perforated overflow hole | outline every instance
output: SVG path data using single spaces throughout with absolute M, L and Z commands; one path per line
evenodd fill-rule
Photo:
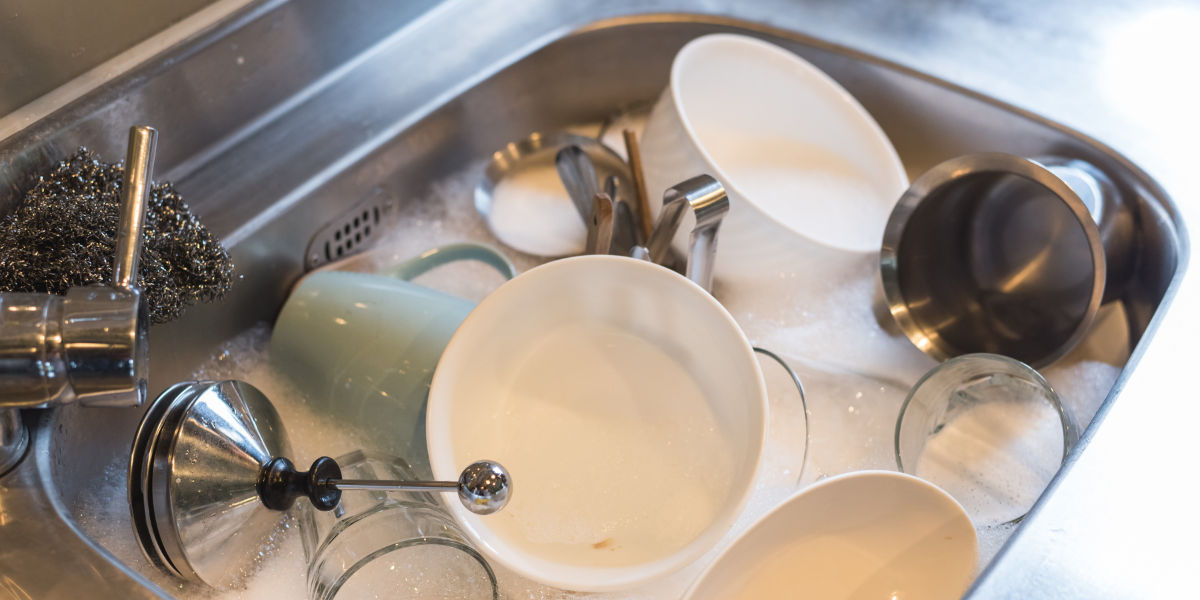
M 364 209 L 361 214 L 350 215 L 339 228 L 334 231 L 333 240 L 325 242 L 324 252 L 326 260 L 331 262 L 345 255 L 349 254 L 354 247 L 360 246 L 369 239 L 373 231 L 378 229 L 380 218 L 380 207 L 373 207 L 369 209 Z

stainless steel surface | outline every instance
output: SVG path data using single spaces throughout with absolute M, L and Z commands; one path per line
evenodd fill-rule
M 336 218 L 323 226 L 310 240 L 305 253 L 305 270 L 310 271 L 350 257 L 360 253 L 367 249 L 395 223 L 395 200 L 391 194 L 381 189 L 376 189 Z
M 34 407 L 54 403 L 62 404 L 74 400 L 62 341 L 63 303 L 61 297 L 40 293 L 7 293 L 0 293 L 0 407 Z
M 584 254 L 590 255 L 595 254 L 608 254 L 612 245 L 614 221 L 614 204 L 612 198 L 607 193 L 595 193 L 592 198 L 590 213 L 587 218 L 587 239 L 585 246 Z
M 614 212 L 614 218 L 612 240 L 609 253 L 623 256 L 627 256 L 634 247 L 643 242 L 638 219 L 632 198 L 633 192 L 632 188 L 634 184 L 632 178 L 629 182 L 630 188 L 621 187 L 620 178 L 615 175 L 608 175 L 604 181 L 603 191 L 612 201 Z
M 1002 354 L 1036 367 L 1047 366 L 1070 351 L 1087 332 L 1099 308 L 1105 288 L 1105 253 L 1098 229 L 1086 205 L 1064 180 L 1034 161 L 1000 153 L 976 153 L 940 163 L 914 181 L 895 206 L 885 228 L 880 258 L 882 285 L 893 317 L 916 346 L 939 361 L 971 353 Z
M 0 476 L 5 473 L 22 459 L 28 446 L 29 435 L 27 430 L 21 419 L 18 409 L 12 408 L 0 408 Z
M 447 491 L 457 491 L 459 486 L 458 482 L 422 481 L 386 480 L 348 480 L 330 479 L 325 482 L 343 491 L 419 491 L 438 492 Z
M 83 405 L 125 407 L 142 405 L 146 399 L 149 371 L 148 341 L 150 320 L 149 310 L 137 281 L 138 269 L 157 144 L 158 132 L 147 126 L 133 126 L 129 131 L 117 235 L 112 265 L 113 271 L 109 287 L 92 286 L 71 288 L 63 299 L 61 338 L 74 395 Z
M 127 0 L 120 2 L 99 2 L 82 5 L 54 0 L 5 0 L 0 6 L 0 56 L 4 56 L 6 65 L 0 69 L 0 116 L 10 113 L 76 78 L 146 39 L 175 24 L 210 4 L 214 0 L 182 0 L 178 2 L 161 3 L 150 0 Z
M 172 387 L 155 401 L 138 431 L 129 467 L 131 516 L 142 553 L 154 564 L 185 578 L 217 587 L 226 585 L 252 571 L 253 559 L 280 524 L 282 514 L 260 503 L 258 486 L 262 469 L 273 458 L 292 454 L 290 444 L 277 412 L 266 397 L 254 387 L 239 381 L 185 383 Z
M 194 382 L 183 382 L 175 385 L 162 393 L 149 407 L 137 431 L 130 455 L 126 481 L 127 498 L 129 503 L 132 525 L 138 546 L 145 558 L 157 568 L 179 574 L 166 555 L 165 550 L 156 538 L 156 526 L 149 499 L 151 470 L 147 461 L 151 458 L 150 450 L 165 423 L 163 418 L 166 412 L 181 395 L 193 395 L 198 385 Z
M 353 480 L 328 479 L 326 483 L 344 491 L 358 490 L 363 491 L 408 491 L 441 492 L 456 491 L 459 499 L 466 508 L 475 514 L 486 515 L 495 513 L 503 509 L 507 503 L 512 489 L 511 475 L 500 464 L 490 461 L 476 461 L 465 468 L 457 481 Z
M 1106 303 L 1123 296 L 1129 281 L 1133 277 L 1136 264 L 1136 230 L 1135 217 L 1129 204 L 1108 175 L 1086 161 L 1060 156 L 1042 156 L 1032 158 L 1067 183 L 1085 205 L 1098 227 L 1105 255 L 1105 288 L 1102 302 Z
M 430 183 L 532 131 L 556 131 L 573 123 L 597 121 L 627 105 L 654 100 L 666 84 L 671 57 L 685 42 L 707 32 L 736 31 L 771 39 L 819 66 L 858 98 L 893 141 L 910 174 L 918 174 L 943 160 L 970 152 L 1079 156 L 1102 168 L 1134 203 L 1138 267 L 1122 299 L 1129 316 L 1133 358 L 1057 480 L 978 581 L 972 597 L 1187 597 L 1197 551 L 1186 541 L 1200 534 L 1188 459 L 1200 405 L 1188 400 L 1194 341 L 1200 334 L 1200 316 L 1184 309 L 1200 301 L 1200 286 L 1183 273 L 1192 252 L 1183 223 L 1200 218 L 1200 189 L 1191 152 L 1200 127 L 1183 73 L 1200 68 L 1200 50 L 1194 40 L 1200 11 L 1161 0 L 1135 4 L 1075 0 L 1034 6 L 984 0 L 926 6 L 863 0 L 840 3 L 632 1 L 562 3 L 532 0 L 518 10 L 501 0 L 468 3 L 295 0 L 260 6 L 116 79 L 0 144 L 0 214 L 12 208 L 11 185 L 25 169 L 43 167 L 81 145 L 116 156 L 129 122 L 144 122 L 168 132 L 159 151 L 158 167 L 230 248 L 243 278 L 223 305 L 193 308 L 182 320 L 155 328 L 153 390 L 186 378 L 220 342 L 275 314 L 302 267 L 308 235 L 381 186 L 403 203 L 423 197 Z M 32 442 L 27 457 L 0 482 L 0 565 L 8 589 L 35 598 L 82 597 L 144 598 L 168 595 L 80 532 L 70 506 L 114 458 L 125 453 L 136 426 L 136 412 L 71 407 L 26 415 Z
M 136 288 L 123 288 L 103 286 L 71 288 L 63 299 L 61 337 L 74 397 L 85 406 L 131 407 L 143 404 L 146 398 L 149 372 L 149 310 L 141 291 Z
M 507 503 L 512 492 L 512 481 L 506 470 L 500 464 L 489 461 L 477 461 L 468 466 L 461 474 L 458 483 L 458 494 L 461 502 L 473 513 L 481 515 L 492 514 L 502 509 Z
M 717 250 L 717 236 L 720 224 L 729 209 L 729 201 L 725 190 L 716 179 L 708 175 L 700 175 L 672 187 L 664 193 L 663 205 L 656 226 L 647 245 L 649 258 L 658 264 L 663 264 L 669 257 L 672 241 L 685 216 L 685 211 L 690 209 L 695 217 L 695 224 L 689 238 L 689 246 L 686 262 L 686 276 L 707 291 L 711 291 L 714 262 Z
M 142 231 L 145 222 L 153 174 L 158 132 L 152 128 L 144 126 L 135 126 L 130 129 L 121 194 L 121 209 L 116 240 L 111 285 L 124 288 L 138 287 L 137 276 L 143 238 Z
M 169 595 L 149 580 L 115 558 L 108 551 L 85 535 L 71 516 L 75 511 L 62 494 L 62 482 L 53 472 L 68 461 L 87 462 L 88 453 L 67 455 L 50 439 L 55 436 L 73 436 L 96 425 L 106 412 L 128 414 L 130 410 L 89 408 L 64 419 L 54 411 L 21 410 L 31 437 L 26 457 L 14 469 L 0 478 L 0 566 L 6 593 L 15 598 L 59 599 L 64 598 L 167 599 Z
M 568 133 L 533 134 L 516 142 L 510 142 L 491 154 L 492 158 L 474 192 L 474 206 L 487 223 L 492 212 L 492 196 L 495 186 L 510 174 L 533 165 L 553 163 L 558 171 L 568 194 L 585 224 L 590 218 L 593 195 L 599 191 L 600 178 L 616 177 L 618 189 L 628 189 L 631 181 L 628 167 L 618 155 L 594 138 Z M 571 148 L 577 148 L 580 152 L 573 154 Z M 582 192 L 588 195 L 577 198 Z M 620 206 L 616 210 L 620 218 Z
M 584 222 L 588 222 L 593 210 L 593 197 L 600 192 L 597 172 L 590 158 L 580 146 L 570 145 L 558 151 L 555 157 L 555 166 L 568 194 Z

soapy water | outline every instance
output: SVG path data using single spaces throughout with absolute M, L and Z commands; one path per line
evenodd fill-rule
M 877 296 L 876 256 L 868 256 L 833 277 L 815 280 L 802 272 L 780 272 L 773 278 L 743 282 L 716 282 L 714 293 L 735 318 L 753 344 L 782 354 L 802 378 L 807 391 L 808 415 L 802 410 L 799 395 L 784 370 L 769 359 L 760 357 L 770 402 L 770 425 L 763 466 L 745 512 L 717 546 L 682 571 L 634 590 L 586 595 L 556 589 L 528 580 L 493 563 L 503 598 L 553 599 L 586 597 L 594 600 L 678 598 L 709 562 L 756 519 L 795 492 L 821 478 L 859 469 L 897 470 L 892 447 L 896 415 L 909 386 L 935 364 L 901 335 L 885 330 L 872 308 Z M 219 591 L 164 575 L 144 560 L 132 535 L 125 490 L 126 458 L 120 457 L 78 496 L 72 509 L 84 532 L 123 562 L 180 599 L 305 599 L 305 562 L 295 520 L 285 519 L 279 537 L 257 562 L 255 573 L 230 589 Z M 502 246 L 473 209 L 473 189 L 486 163 L 479 162 L 432 186 L 428 198 L 399 206 L 401 225 L 356 263 L 355 270 L 372 270 L 406 260 L 435 246 L 472 240 L 496 245 L 523 271 L 546 261 Z M 273 373 L 266 353 L 270 329 L 261 325 L 228 342 L 194 374 L 203 379 L 241 378 L 262 389 L 273 402 L 290 433 L 297 465 L 305 465 L 321 455 L 336 456 L 365 446 L 361 435 L 307 407 L 305 396 Z M 1123 365 L 1101 362 L 1112 359 L 1082 351 L 1074 352 L 1044 373 L 1084 428 L 1107 394 Z M 481 263 L 463 262 L 439 267 L 413 281 L 478 302 L 503 281 L 502 277 Z M 1010 536 L 1016 525 L 979 526 L 980 568 L 986 565 Z M 359 597 L 397 597 L 394 581 L 365 578 L 355 584 Z M 1105 347 L 1108 339 L 1086 339 L 1079 347 Z M 810 434 L 812 442 L 805 465 L 805 438 Z
M 490 229 L 509 246 L 543 256 L 568 256 L 582 253 L 586 242 L 586 228 L 575 206 L 569 198 L 553 162 L 548 160 L 543 164 L 531 165 L 517 170 L 496 184 L 492 194 L 492 205 L 489 217 Z
M 475 426 L 462 423 L 461 452 L 463 456 L 488 456 L 521 476 L 520 489 L 500 516 L 489 524 L 505 539 L 533 556 L 552 557 L 559 563 L 603 567 L 628 566 L 653 562 L 679 551 L 709 526 L 725 503 L 734 480 L 733 448 L 706 395 L 682 364 L 658 346 L 613 325 L 591 323 L 566 325 L 539 342 L 513 371 L 508 390 Z

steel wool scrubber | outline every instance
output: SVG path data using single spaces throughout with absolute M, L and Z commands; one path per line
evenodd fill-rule
M 0 292 L 38 292 L 65 295 L 68 289 L 110 281 L 116 241 L 125 165 L 102 162 L 98 155 L 82 148 L 37 178 L 35 186 L 26 193 L 15 212 L 0 220 Z M 233 264 L 215 236 L 202 225 L 170 183 L 161 183 L 150 187 L 139 267 L 134 284 L 144 290 L 154 324 L 176 320 L 187 306 L 224 297 L 233 280 Z

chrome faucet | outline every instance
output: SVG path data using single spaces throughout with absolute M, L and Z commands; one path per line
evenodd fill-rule
M 37 293 L 0 293 L 0 475 L 20 459 L 27 445 L 27 434 L 16 410 L 22 408 L 41 408 L 77 402 L 86 406 L 141 406 L 147 395 L 149 310 L 136 280 L 158 132 L 151 127 L 135 126 L 130 130 L 111 283 L 70 288 L 65 296 Z

